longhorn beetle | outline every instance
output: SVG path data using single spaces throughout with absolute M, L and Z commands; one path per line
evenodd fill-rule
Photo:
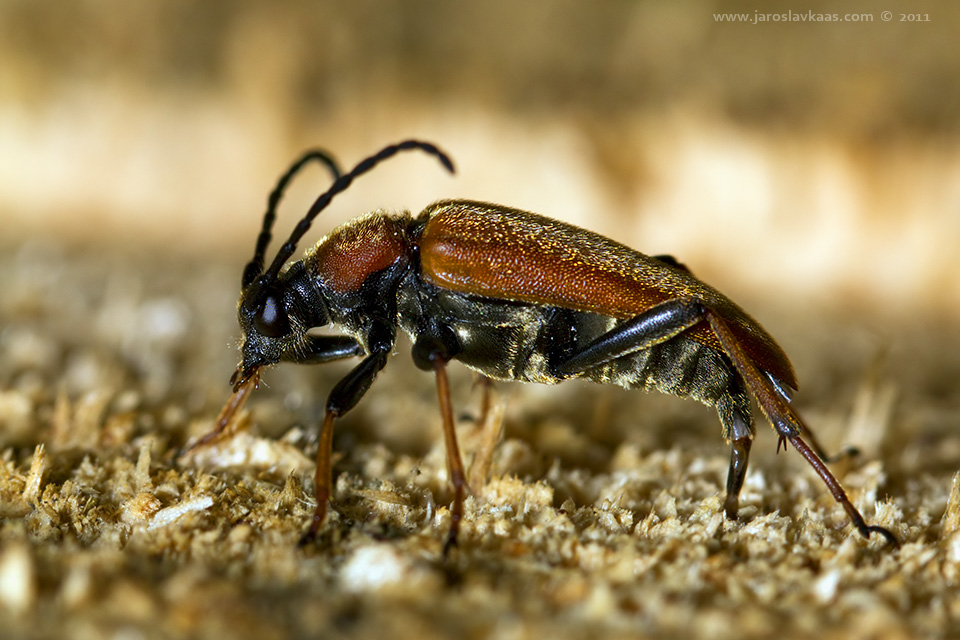
M 484 202 L 457 200 L 438 201 L 416 216 L 373 212 L 337 228 L 299 260 L 283 268 L 317 215 L 358 177 L 401 151 L 419 150 L 436 157 L 449 172 L 455 171 L 451 159 L 433 144 L 410 140 L 386 147 L 342 176 L 334 161 L 322 151 L 310 151 L 291 166 L 271 193 L 253 258 L 244 270 L 238 312 L 242 332 L 242 359 L 231 380 L 233 391 L 213 430 L 192 446 L 207 444 L 223 432 L 259 381 L 262 368 L 283 361 L 314 365 L 353 357 L 362 359 L 330 392 L 320 433 L 315 480 L 316 511 L 301 543 L 312 541 L 325 521 L 332 484 L 331 456 L 334 421 L 356 405 L 389 359 L 399 327 L 413 339 L 412 357 L 417 367 L 435 374 L 453 496 L 450 529 L 445 551 L 456 544 L 467 484 L 455 433 L 446 368 L 453 359 L 491 379 L 555 384 L 574 377 L 690 397 L 716 409 L 731 451 L 724 506 L 725 516 L 735 520 L 754 433 L 750 395 L 779 436 L 778 449 L 788 441 L 816 471 L 861 535 L 879 534 L 895 547 L 899 542 L 887 528 L 867 524 L 826 465 L 823 449 L 790 405 L 786 389 L 798 387 L 789 358 L 759 324 L 724 295 L 695 278 L 686 267 L 669 256 L 649 257 L 597 234 L 538 215 Z M 311 159 L 326 164 L 335 178 L 331 187 L 318 197 L 266 270 L 264 260 L 279 202 L 291 178 Z M 312 335 L 308 330 L 329 324 L 344 335 Z

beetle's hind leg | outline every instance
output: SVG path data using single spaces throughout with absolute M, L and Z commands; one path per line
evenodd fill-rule
M 647 349 L 667 341 L 703 320 L 704 306 L 695 300 L 680 298 L 665 301 L 618 325 L 582 348 L 570 354 L 556 365 L 555 370 L 562 375 L 572 375 L 642 349 Z M 731 457 L 727 480 L 724 510 L 727 518 L 736 519 L 739 506 L 739 495 L 745 480 L 752 441 L 752 428 L 749 423 L 749 401 L 744 397 L 743 415 L 738 423 L 731 417 L 724 421 L 725 435 L 731 441 Z M 668 256 L 658 256 L 660 260 L 672 264 L 677 262 Z M 742 383 L 735 381 L 736 389 L 740 389 Z
M 826 485 L 837 502 L 841 505 L 860 534 L 867 539 L 871 533 L 880 534 L 892 547 L 898 547 L 899 543 L 893 533 L 881 526 L 867 525 L 863 517 L 850 500 L 840 483 L 827 467 L 822 456 L 804 440 L 803 435 L 812 439 L 812 434 L 771 382 L 753 363 L 747 356 L 724 320 L 712 310 L 705 309 L 706 318 L 726 353 L 740 374 L 764 415 L 783 440 L 789 441 L 814 469 Z
M 626 321 L 619 324 L 590 343 L 568 355 L 554 366 L 555 371 L 562 376 L 573 375 L 631 353 L 663 343 L 703 320 L 703 306 L 695 300 L 687 298 L 679 298 L 665 301 Z
M 858 456 L 860 452 L 856 447 L 848 445 L 837 452 L 833 454 L 828 454 L 819 441 L 811 429 L 801 421 L 799 425 L 805 438 L 813 451 L 824 461 L 828 463 L 832 463 Z M 772 385 L 780 399 L 785 403 L 790 404 L 791 397 L 780 381 L 770 374 L 766 374 L 766 377 Z
M 814 469 L 827 486 L 834 498 L 843 508 L 860 534 L 867 538 L 873 533 L 881 535 L 893 546 L 899 546 L 895 536 L 884 527 L 867 525 L 863 517 L 849 499 L 841 485 L 825 465 L 821 447 L 785 399 L 777 384 L 760 371 L 748 356 L 721 315 L 700 301 L 692 298 L 678 298 L 665 301 L 618 325 L 581 349 L 560 360 L 553 368 L 559 376 L 574 375 L 627 354 L 665 342 L 701 321 L 707 321 L 721 345 L 723 351 L 731 361 L 764 415 L 783 440 L 789 441 Z M 733 437 L 727 499 L 724 506 L 728 518 L 738 508 L 738 493 L 745 478 L 749 448 L 740 438 Z M 813 447 L 805 441 L 803 435 L 812 441 Z
M 731 520 L 736 520 L 739 507 L 739 496 L 745 480 L 752 441 L 750 435 L 731 440 L 731 456 L 727 479 L 724 507 L 725 516 Z

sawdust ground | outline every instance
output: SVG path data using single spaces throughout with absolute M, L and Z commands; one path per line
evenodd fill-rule
M 937 318 L 838 312 L 812 323 L 761 307 L 755 311 L 801 363 L 800 407 L 828 445 L 857 444 L 863 455 L 833 467 L 868 520 L 892 529 L 904 543 L 898 551 L 858 537 L 817 479 L 791 452 L 774 456 L 774 436 L 761 424 L 738 523 L 722 518 L 722 499 L 727 457 L 714 416 L 694 403 L 576 383 L 553 388 L 501 384 L 496 391 L 506 431 L 493 456 L 491 478 L 468 498 L 459 549 L 442 557 L 450 499 L 432 381 L 409 364 L 405 343 L 361 405 L 338 427 L 335 504 L 319 544 L 301 550 L 296 543 L 313 508 L 311 472 L 319 405 L 346 365 L 271 369 L 238 435 L 192 457 L 176 458 L 185 441 L 211 428 L 236 357 L 233 308 L 239 271 L 235 260 L 135 250 L 76 248 L 32 241 L 6 246 L 0 256 L 0 622 L 4 637 L 461 638 L 685 637 L 690 638 L 917 638 L 960 633 L 960 489 L 954 476 L 960 455 L 956 422 L 957 327 Z M 469 461 L 484 439 L 476 421 L 480 395 L 470 374 L 456 368 L 453 378 L 461 439 Z

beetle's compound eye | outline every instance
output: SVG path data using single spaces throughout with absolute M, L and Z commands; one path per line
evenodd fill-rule
M 262 335 L 275 338 L 280 337 L 288 333 L 290 328 L 287 317 L 282 305 L 280 296 L 276 293 L 269 293 L 265 298 L 254 314 L 254 325 L 258 332 Z

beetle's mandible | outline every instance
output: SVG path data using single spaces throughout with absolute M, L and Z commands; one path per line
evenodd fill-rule
M 357 356 L 361 360 L 330 392 L 320 433 L 316 472 L 316 512 L 302 542 L 312 541 L 325 521 L 332 484 L 331 455 L 334 421 L 356 405 L 389 359 L 399 328 L 412 338 L 415 365 L 435 373 L 453 495 L 450 530 L 445 550 L 456 544 L 467 485 L 455 432 L 446 371 L 447 363 L 455 359 L 488 378 L 554 384 L 574 377 L 690 397 L 716 409 L 731 452 L 724 507 L 726 517 L 735 519 L 754 432 L 750 401 L 752 397 L 783 443 L 788 442 L 809 462 L 863 537 L 875 532 L 897 547 L 896 537 L 884 527 L 868 525 L 824 462 L 824 452 L 790 404 L 786 389 L 798 387 L 792 366 L 780 347 L 754 319 L 723 295 L 694 277 L 688 269 L 670 256 L 650 257 L 594 233 L 524 211 L 468 200 L 440 201 L 418 215 L 371 213 L 335 229 L 300 260 L 283 268 L 316 216 L 356 178 L 402 150 L 419 150 L 433 155 L 452 173 L 450 158 L 432 144 L 411 140 L 387 147 L 343 175 L 328 154 L 312 150 L 291 166 L 271 194 L 253 259 L 244 270 L 238 314 L 243 333 L 241 361 L 232 379 L 234 392 L 219 416 L 215 429 L 192 446 L 206 445 L 222 433 L 255 387 L 263 368 L 282 361 L 313 365 Z M 309 161 L 323 162 L 333 174 L 333 185 L 317 199 L 268 267 L 263 262 L 278 204 L 290 179 Z M 317 336 L 307 331 L 329 324 L 342 334 Z

